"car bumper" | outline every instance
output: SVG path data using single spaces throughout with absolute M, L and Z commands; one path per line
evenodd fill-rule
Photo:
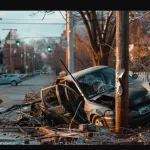
M 21 80 L 19 81 L 17 81 L 17 83 L 21 83 L 23 81 Z
M 105 120 L 105 124 L 109 127 L 107 128 L 114 128 L 115 126 L 115 117 L 113 116 L 106 116 L 103 118 Z
M 129 123 L 129 126 L 133 126 L 137 125 L 135 126 L 142 125 L 145 123 L 148 123 L 150 120 L 150 111 L 149 113 L 142 115 L 138 115 L 133 117 L 129 117 L 129 121 L 128 119 Z M 103 118 L 105 121 L 106 125 L 110 128 L 114 128 L 115 126 L 115 117 L 113 116 L 108 116 Z

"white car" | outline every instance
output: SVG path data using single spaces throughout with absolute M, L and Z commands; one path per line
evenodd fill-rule
M 53 119 L 55 124 L 66 123 L 70 122 L 75 113 L 74 123 L 82 124 L 86 124 L 91 123 L 97 126 L 102 126 L 110 128 L 115 128 L 115 118 L 116 108 L 115 110 L 116 102 L 115 98 L 116 80 L 115 76 L 116 72 L 112 67 L 108 66 L 94 66 L 74 73 L 66 76 L 57 78 L 52 84 L 51 86 L 41 89 L 41 99 L 45 109 L 49 124 Z M 148 82 L 147 85 L 141 81 L 137 79 L 136 80 L 137 76 L 129 76 L 129 85 L 128 89 L 129 91 L 128 95 L 129 109 L 129 126 L 132 127 L 141 126 L 142 124 L 149 123 L 150 117 L 150 92 L 148 89 Z
M 16 74 L 3 74 L 1 75 L 0 76 L 0 85 L 9 84 L 11 84 L 13 86 L 17 86 L 19 82 L 20 84 L 22 81 L 22 79 Z

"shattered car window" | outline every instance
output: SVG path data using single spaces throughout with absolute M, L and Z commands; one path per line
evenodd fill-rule
M 67 85 L 72 88 L 75 92 L 78 92 L 76 93 L 80 95 L 80 93 L 75 84 L 72 82 L 67 81 Z
M 115 72 L 113 68 L 104 68 L 106 69 L 97 70 L 93 72 L 90 74 L 88 74 L 82 77 L 78 80 L 80 87 L 85 95 L 89 98 L 91 98 L 99 94 L 102 94 L 107 91 L 111 89 L 114 89 L 115 85 Z

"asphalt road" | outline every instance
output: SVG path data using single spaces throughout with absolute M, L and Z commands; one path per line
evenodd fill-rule
M 33 77 L 32 77 L 25 80 L 17 86 L 5 85 L 0 85 L 0 99 L 4 100 L 2 101 L 4 102 L 0 104 L 0 106 L 2 106 L 9 107 L 15 104 L 19 104 L 20 103 L 24 100 L 25 96 L 25 94 L 29 93 L 33 93 L 33 92 L 37 93 L 40 92 L 40 88 L 45 87 L 51 84 L 54 80 L 54 76 L 52 75 L 38 75 Z

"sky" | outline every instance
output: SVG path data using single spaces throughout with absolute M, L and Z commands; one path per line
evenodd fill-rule
M 65 29 L 65 12 L 63 11 L 56 11 L 52 14 L 46 15 L 44 19 L 45 20 L 42 20 L 44 16 L 44 12 L 41 12 L 37 13 L 39 11 L 0 11 L 0 40 L 5 39 L 9 31 L 9 29 L 17 29 L 16 33 L 18 36 L 18 37 L 27 42 L 32 39 L 36 39 L 35 40 L 46 37 L 60 37 L 63 32 Z M 37 14 L 33 15 L 31 14 L 35 13 Z

